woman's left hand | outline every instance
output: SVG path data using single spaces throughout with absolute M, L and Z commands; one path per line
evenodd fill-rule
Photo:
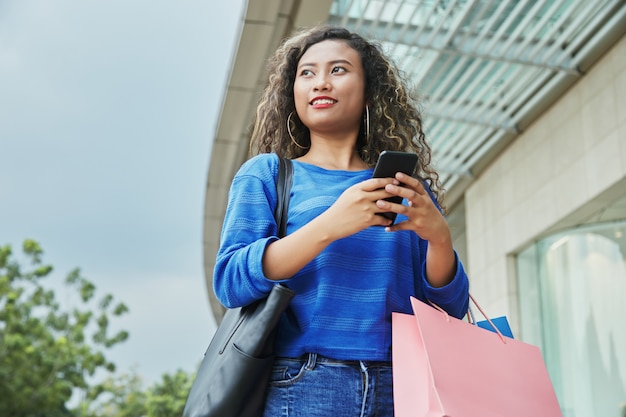
M 407 220 L 395 224 L 386 228 L 387 231 L 393 232 L 403 230 L 411 230 L 418 234 L 421 238 L 428 241 L 428 247 L 426 257 L 426 278 L 433 287 L 440 287 L 446 285 L 452 280 L 456 272 L 456 264 L 451 235 L 447 222 L 427 191 L 419 180 L 398 172 L 395 177 L 399 184 L 389 184 L 385 186 L 385 191 L 393 195 L 405 198 L 408 202 L 408 206 L 392 203 L 381 199 L 376 202 L 377 206 L 385 211 L 390 211 L 407 216 Z
M 389 184 L 384 189 L 390 194 L 405 198 L 409 206 L 391 203 L 385 200 L 377 200 L 377 206 L 385 211 L 390 211 L 407 216 L 407 220 L 397 223 L 387 228 L 390 231 L 411 230 L 415 232 L 423 239 L 427 240 L 432 244 L 445 243 L 451 240 L 448 224 L 422 183 L 417 179 L 401 173 L 397 173 L 395 179 L 403 185 Z

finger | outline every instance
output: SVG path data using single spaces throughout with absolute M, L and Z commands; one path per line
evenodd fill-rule
M 401 214 L 408 217 L 408 213 L 409 207 L 402 204 L 399 204 L 385 200 L 376 200 L 376 205 L 380 212 L 393 212 L 397 214 Z
M 410 201 L 417 199 L 421 195 L 417 191 L 412 188 L 406 186 L 402 186 L 393 184 L 389 184 L 385 186 L 385 191 L 393 195 L 399 196 L 406 199 Z
M 384 189 L 380 189 L 372 192 L 368 195 L 367 200 L 372 202 L 379 207 L 387 209 L 389 204 L 392 204 L 387 200 L 396 196 L 389 193 Z
M 398 185 L 400 183 L 394 178 L 374 178 L 364 181 L 361 185 L 361 189 L 364 191 L 373 191 L 381 189 L 384 189 L 387 184 L 394 184 Z
M 421 195 L 426 193 L 424 186 L 420 180 L 400 172 L 398 172 L 395 178 L 406 186 L 414 190 Z
M 388 232 L 393 232 L 405 230 L 412 230 L 408 221 L 401 221 L 403 222 L 396 223 L 390 226 L 388 226 L 384 229 Z
M 378 208 L 384 211 L 391 211 L 391 207 L 392 203 L 382 199 L 378 199 L 375 203 Z

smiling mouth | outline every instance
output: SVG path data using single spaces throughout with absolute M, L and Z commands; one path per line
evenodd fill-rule
M 311 105 L 328 105 L 336 103 L 336 100 L 325 98 L 323 99 L 316 99 L 310 102 Z

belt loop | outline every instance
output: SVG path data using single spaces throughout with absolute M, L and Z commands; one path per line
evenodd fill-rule
M 313 370 L 315 367 L 317 360 L 317 354 L 315 353 L 309 353 L 307 354 L 308 356 L 307 361 L 305 367 L 305 369 L 309 370 Z

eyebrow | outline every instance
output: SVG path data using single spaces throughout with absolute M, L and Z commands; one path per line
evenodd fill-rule
M 335 64 L 346 64 L 352 67 L 354 66 L 351 62 L 345 59 L 338 59 L 336 60 L 330 61 L 326 64 L 334 65 Z M 304 62 L 299 65 L 298 68 L 309 66 L 314 67 L 318 65 L 315 63 L 310 63 Z

